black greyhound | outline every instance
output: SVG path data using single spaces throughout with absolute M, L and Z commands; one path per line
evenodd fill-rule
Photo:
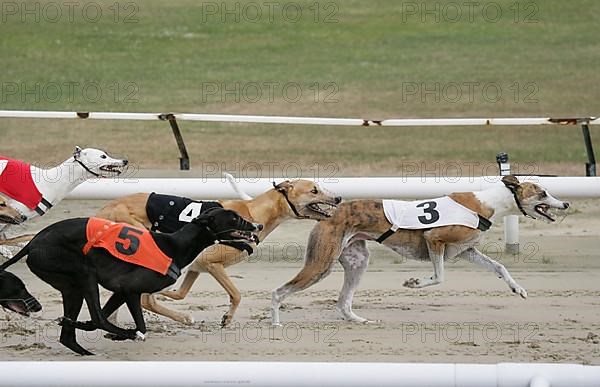
M 23 282 L 18 277 L 11 273 L 0 269 L 0 305 L 4 308 L 28 317 L 31 312 L 38 312 L 42 310 L 42 306 L 27 290 Z
M 257 242 L 256 232 L 262 229 L 262 225 L 253 224 L 243 219 L 234 211 L 216 208 L 202 214 L 174 234 L 156 233 L 131 227 L 125 224 L 116 224 L 121 227 L 117 241 L 110 242 L 121 252 L 136 252 L 142 243 L 154 243 L 161 253 L 172 259 L 168 272 L 161 273 L 117 258 L 104 248 L 92 247 L 84 255 L 83 248 L 89 244 L 88 223 L 99 220 L 94 218 L 83 218 L 69 219 L 53 224 L 40 232 L 18 253 L 0 268 L 5 268 L 27 255 L 27 264 L 33 273 L 62 293 L 64 316 L 60 321 L 61 331 L 60 342 L 80 355 L 93 355 L 76 342 L 75 329 L 88 330 L 102 329 L 113 334 L 120 339 L 143 339 L 146 328 L 140 304 L 141 293 L 154 293 L 176 282 L 180 269 L 190 264 L 200 252 L 217 241 L 233 241 Z M 125 302 L 136 324 L 136 329 L 122 329 L 110 323 L 106 318 Z M 101 311 L 98 284 L 114 293 Z M 92 321 L 77 322 L 84 298 L 87 304 Z M 144 238 L 144 233 L 150 233 L 150 242 Z

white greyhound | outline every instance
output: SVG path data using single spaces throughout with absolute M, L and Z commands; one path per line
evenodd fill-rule
M 54 168 L 43 169 L 15 160 L 0 158 L 0 194 L 7 196 L 7 203 L 25 216 L 28 220 L 43 215 L 52 207 L 62 200 L 79 185 L 90 178 L 101 178 L 118 176 L 127 164 L 128 160 L 111 158 L 105 151 L 92 148 L 82 149 L 76 146 L 73 156 Z M 0 245 L 10 245 L 29 240 L 31 236 L 23 236 L 7 239 L 6 233 L 12 226 L 8 224 L 0 224 Z M 0 253 L 6 256 L 12 254 L 4 247 L 0 246 Z M 24 193 L 19 190 L 31 191 Z

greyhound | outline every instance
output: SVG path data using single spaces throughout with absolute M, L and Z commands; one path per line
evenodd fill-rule
M 24 284 L 18 277 L 11 273 L 0 269 L 0 305 L 4 308 L 25 316 L 29 316 L 31 312 L 38 312 L 42 310 L 42 307 L 38 300 L 29 293 Z
M 218 240 L 234 240 L 246 243 L 256 243 L 256 233 L 263 225 L 253 224 L 243 219 L 234 211 L 216 208 L 199 216 L 175 233 L 156 233 L 124 224 L 97 218 L 79 218 L 64 220 L 47 227 L 35 236 L 21 251 L 0 267 L 4 269 L 26 256 L 28 266 L 33 273 L 63 294 L 64 317 L 60 321 L 61 328 L 60 342 L 78 354 L 85 355 L 93 354 L 76 343 L 75 328 L 90 331 L 100 328 L 115 335 L 119 339 L 145 339 L 146 327 L 140 304 L 141 294 L 156 292 L 174 283 L 180 274 L 180 270 L 191 263 L 200 252 Z M 136 329 L 123 329 L 113 325 L 106 318 L 125 302 L 128 306 L 136 325 Z M 114 292 L 101 311 L 98 284 Z M 85 298 L 92 321 L 82 322 L 76 321 Z
M 95 177 L 101 178 L 118 176 L 129 162 L 124 159 L 116 159 L 111 157 L 104 151 L 92 148 L 82 149 L 76 146 L 73 156 L 54 168 L 42 169 L 17 160 L 0 157 L 0 192 L 10 198 L 6 202 L 23 215 L 27 220 L 43 215 L 55 205 L 64 199 L 66 195 L 86 180 Z M 34 235 L 23 235 L 18 237 L 7 239 L 6 232 L 10 229 L 10 225 L 0 225 L 0 245 L 13 245 L 31 240 Z M 5 247 L 2 252 L 11 255 Z
M 244 200 L 229 200 L 219 201 L 218 205 L 236 211 L 247 219 L 264 224 L 265 228 L 258 234 L 261 241 L 284 221 L 290 218 L 320 220 L 329 218 L 336 207 L 341 201 L 341 197 L 333 197 L 312 181 L 301 179 L 274 184 L 273 188 L 253 199 L 239 189 L 231 175 L 226 175 L 235 190 Z M 171 232 L 183 226 L 190 217 L 189 213 L 217 203 L 213 202 L 198 203 L 190 199 L 151 194 L 140 193 L 121 198 L 107 204 L 96 216 L 149 229 L 154 228 L 160 231 Z M 229 309 L 224 315 L 221 322 L 223 327 L 230 324 L 241 301 L 241 294 L 225 271 L 226 267 L 242 261 L 252 253 L 252 249 L 243 250 L 231 245 L 219 244 L 208 248 L 199 255 L 187 272 L 179 290 L 162 292 L 162 295 L 178 300 L 184 299 L 201 272 L 206 272 L 213 276 L 229 295 L 231 304 Z M 151 311 L 189 325 L 194 321 L 191 316 L 167 308 L 157 302 L 154 296 L 145 294 L 142 298 L 142 306 Z M 167 203 L 160 206 L 154 202 Z M 116 315 L 111 319 L 116 321 Z
M 522 214 L 534 218 L 540 217 L 550 222 L 555 220 L 549 212 L 549 208 L 566 209 L 570 205 L 555 198 L 539 185 L 528 182 L 520 183 L 515 176 L 505 176 L 500 186 L 477 192 L 454 193 L 440 201 L 409 202 L 370 200 L 356 200 L 343 203 L 329 220 L 319 222 L 310 233 L 304 266 L 292 280 L 272 292 L 271 312 L 273 325 L 279 325 L 279 310 L 281 302 L 289 295 L 307 288 L 317 283 L 329 274 L 336 259 L 342 264 L 344 271 L 344 283 L 336 307 L 344 319 L 357 322 L 368 322 L 365 318 L 356 315 L 352 309 L 353 296 L 368 265 L 369 252 L 365 241 L 373 240 L 383 244 L 397 253 L 412 259 L 429 260 L 433 263 L 434 272 L 432 276 L 421 279 L 411 278 L 404 283 L 404 287 L 419 288 L 440 284 L 444 279 L 444 260 L 456 257 L 465 258 L 495 273 L 506 282 L 512 291 L 524 298 L 528 297 L 525 289 L 516 283 L 504 266 L 474 248 L 482 240 L 484 232 L 494 222 L 509 214 Z M 394 209 L 394 202 L 406 208 L 406 214 L 416 214 L 410 221 L 419 220 L 425 227 L 416 229 L 403 228 L 389 221 L 390 208 Z M 435 207 L 439 202 L 455 208 L 454 213 L 466 220 L 453 221 L 438 227 L 436 221 L 443 221 L 445 214 Z

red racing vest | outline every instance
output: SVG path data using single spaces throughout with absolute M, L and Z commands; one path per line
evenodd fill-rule
M 30 208 L 34 211 L 42 200 L 42 195 L 39 191 L 33 180 L 31 173 L 30 165 L 22 161 L 11 159 L 6 157 L 0 156 L 0 161 L 7 160 L 8 162 L 0 177 L 0 192 Z
M 91 248 L 102 248 L 108 251 L 112 256 L 129 263 L 144 267 L 164 275 L 168 275 L 175 278 L 179 277 L 179 269 L 173 264 L 173 260 L 169 257 L 158 247 L 151 234 L 148 230 L 134 227 L 124 223 L 115 223 L 111 221 L 98 218 L 92 217 L 87 220 L 86 233 L 87 242 L 83 248 L 83 253 L 87 254 Z

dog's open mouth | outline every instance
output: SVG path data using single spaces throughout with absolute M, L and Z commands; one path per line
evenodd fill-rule
M 258 236 L 251 232 L 247 231 L 236 230 L 232 232 L 231 231 L 230 236 L 235 240 L 242 240 L 251 243 L 256 243 L 256 245 L 259 241 Z
M 331 217 L 337 207 L 335 204 L 323 202 L 312 202 L 314 203 L 309 203 L 306 207 L 310 210 L 326 217 Z
M 113 176 L 117 176 L 121 174 L 123 171 L 124 166 L 116 165 L 104 165 L 99 167 L 100 171 L 105 172 Z
M 539 204 L 534 207 L 536 212 L 544 217 L 551 222 L 554 222 L 555 220 L 549 211 L 551 207 L 549 205 L 545 204 Z
M 1 216 L 0 214 L 0 222 L 3 223 L 16 225 L 22 223 L 22 221 L 16 218 L 11 217 L 7 215 L 2 214 Z
M 0 303 L 0 305 L 6 309 L 10 310 L 24 316 L 29 317 L 31 312 L 37 312 L 41 310 L 41 306 L 37 300 L 33 299 L 31 301 L 21 300 L 10 300 Z

